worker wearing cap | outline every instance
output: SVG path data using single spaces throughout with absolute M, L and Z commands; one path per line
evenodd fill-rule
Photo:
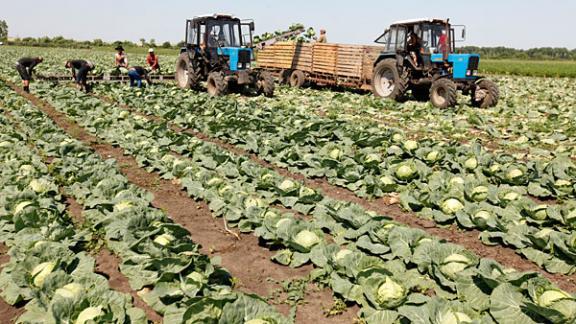
M 43 57 L 25 57 L 18 60 L 16 64 L 16 69 L 20 75 L 22 79 L 23 85 L 23 91 L 30 93 L 29 89 L 30 81 L 32 77 L 34 67 L 43 61 Z
M 146 79 L 148 85 L 152 85 L 152 82 L 148 74 L 148 71 L 144 68 L 140 66 L 134 66 L 129 68 L 128 75 L 130 79 L 130 87 L 134 87 L 136 84 L 140 89 L 142 86 L 142 79 Z
M 79 90 L 83 90 L 88 93 L 90 91 L 90 87 L 87 83 L 87 76 L 90 71 L 94 69 L 94 64 L 89 61 L 83 60 L 68 60 L 65 65 L 66 68 L 71 69 L 72 75 L 76 83 Z
M 327 43 L 326 29 L 325 31 L 325 29 L 321 29 L 320 31 L 320 35 L 317 41 L 319 43 Z
M 160 69 L 158 56 L 155 53 L 153 48 L 151 48 L 148 50 L 148 54 L 146 58 L 147 64 L 148 64 L 150 68 L 152 73 L 156 73 L 159 72 Z
M 117 52 L 115 56 L 115 67 L 118 68 L 128 68 L 128 59 L 123 47 L 121 46 L 117 46 L 115 49 Z

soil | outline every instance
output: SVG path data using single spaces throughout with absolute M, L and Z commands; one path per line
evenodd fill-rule
M 0 322 L 5 323 L 14 323 L 17 318 L 24 313 L 25 309 L 24 310 L 24 305 L 15 305 L 15 306 L 7 304 L 1 297 L 0 300 Z M 10 258 L 8 254 L 9 249 L 5 244 L 0 242 L 0 271 L 3 266 L 9 262 Z
M 275 253 L 260 245 L 257 238 L 251 235 L 237 234 L 233 235 L 224 229 L 222 219 L 215 219 L 204 201 L 191 200 L 178 184 L 161 179 L 157 174 L 151 174 L 140 168 L 133 157 L 125 155 L 122 149 L 103 143 L 95 137 L 89 134 L 85 130 L 47 103 L 30 94 L 25 93 L 15 86 L 11 85 L 14 90 L 27 99 L 49 116 L 54 122 L 71 136 L 88 144 L 104 159 L 114 158 L 121 171 L 132 183 L 149 191 L 154 194 L 153 206 L 164 210 L 172 220 L 186 228 L 191 234 L 192 240 L 202 246 L 202 252 L 212 257 L 219 256 L 222 264 L 238 281 L 238 290 L 265 296 L 280 288 L 277 282 L 306 277 L 312 269 L 311 265 L 294 269 L 274 263 L 270 258 Z M 298 307 L 296 318 L 298 323 L 354 323 L 358 307 L 348 307 L 343 314 L 328 318 L 323 315 L 323 310 L 332 306 L 333 302 L 332 292 L 328 290 L 311 291 L 305 300 L 306 304 Z M 289 313 L 289 306 L 279 304 L 278 310 L 285 314 Z M 113 265 L 106 268 L 117 268 Z
M 170 128 L 175 131 L 187 133 L 205 141 L 219 146 L 238 155 L 250 156 L 251 160 L 264 167 L 274 170 L 283 176 L 292 178 L 300 181 L 312 188 L 321 190 L 324 195 L 334 199 L 356 203 L 367 209 L 392 218 L 396 221 L 411 227 L 418 228 L 449 242 L 461 245 L 483 258 L 491 258 L 507 266 L 522 271 L 529 271 L 538 272 L 565 290 L 576 292 L 576 275 L 551 274 L 529 260 L 516 253 L 514 249 L 501 246 L 486 246 L 479 239 L 480 232 L 476 230 L 463 230 L 454 225 L 447 227 L 439 227 L 434 221 L 422 219 L 412 213 L 404 212 L 397 203 L 391 204 L 385 199 L 368 200 L 360 198 L 351 191 L 331 184 L 325 179 L 309 179 L 300 174 L 294 173 L 262 160 L 257 155 L 249 153 L 244 150 L 222 140 L 214 138 L 199 132 L 169 124 Z M 157 116 L 147 116 L 126 105 L 118 105 L 123 108 L 154 121 L 165 121 Z M 101 98 L 107 102 L 114 103 L 110 98 Z M 554 204 L 554 200 L 544 201 L 549 204 Z M 534 199 L 538 202 L 543 200 Z

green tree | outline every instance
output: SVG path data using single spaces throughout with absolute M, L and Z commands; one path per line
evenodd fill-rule
M 144 47 L 146 46 L 146 40 L 145 38 L 141 38 L 140 41 L 141 46 Z
M 5 20 L 0 20 L 0 40 L 2 41 L 6 41 L 8 37 L 8 26 Z
M 171 43 L 168 41 L 167 41 L 162 44 L 162 48 L 171 48 Z

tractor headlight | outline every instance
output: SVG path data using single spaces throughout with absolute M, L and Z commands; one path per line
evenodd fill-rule
M 466 76 L 476 76 L 478 75 L 478 71 L 476 70 L 467 70 Z
M 245 69 L 249 69 L 251 68 L 251 64 L 249 63 L 238 63 L 238 69 L 241 70 Z

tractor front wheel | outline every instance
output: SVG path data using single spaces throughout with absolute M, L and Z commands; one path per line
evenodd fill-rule
M 223 74 L 219 72 L 213 72 L 209 74 L 207 81 L 207 92 L 213 97 L 226 95 L 228 90 L 228 86 Z
M 183 53 L 177 58 L 176 69 L 176 76 L 175 74 L 176 81 L 179 87 L 183 89 L 193 89 L 197 87 L 199 83 L 199 80 L 197 75 L 193 69 L 188 53 Z
M 435 107 L 442 108 L 454 107 L 457 103 L 457 86 L 452 80 L 445 78 L 439 79 L 433 82 L 430 91 L 430 100 Z
M 269 73 L 267 72 L 261 72 L 258 77 L 258 85 L 257 83 L 258 92 L 262 94 L 267 97 L 272 97 L 274 93 L 275 87 L 274 77 Z
M 400 102 L 403 99 L 408 88 L 408 79 L 399 69 L 397 65 L 397 60 L 389 58 L 383 60 L 376 65 L 373 72 L 372 87 L 374 95 L 384 98 L 389 98 Z
M 496 106 L 498 103 L 500 94 L 498 86 L 492 81 L 487 79 L 483 79 L 478 82 L 477 83 L 475 88 L 472 92 L 472 106 L 480 108 L 488 108 Z

